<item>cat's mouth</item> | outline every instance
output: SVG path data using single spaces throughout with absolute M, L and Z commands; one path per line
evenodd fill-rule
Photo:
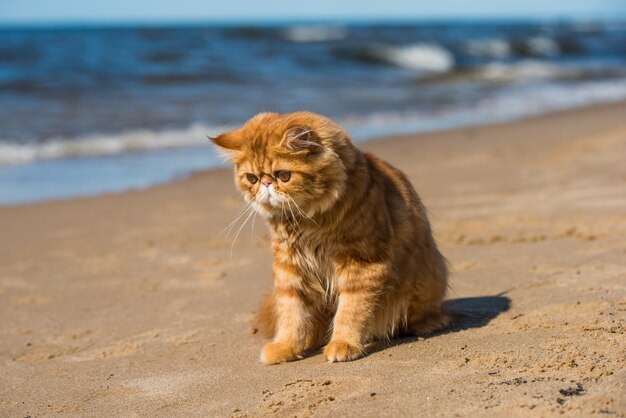
M 278 192 L 271 187 L 266 188 L 264 187 L 253 197 L 253 202 L 260 212 L 264 212 L 268 214 L 294 213 L 302 212 L 299 206 L 292 197 L 285 193 Z
M 265 206 L 269 206 L 273 207 L 280 206 L 280 202 L 283 200 L 279 194 L 275 191 L 273 185 L 268 186 L 270 187 L 261 186 L 261 187 L 255 197 L 255 201 Z
M 284 206 L 287 199 L 275 191 L 272 184 L 270 187 L 261 186 L 261 187 L 253 198 L 252 200 L 255 205 L 259 209 L 263 212 L 272 212 L 278 210 L 280 210 L 282 206 Z

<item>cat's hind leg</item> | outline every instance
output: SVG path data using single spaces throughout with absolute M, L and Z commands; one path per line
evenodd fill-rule
M 452 314 L 442 307 L 431 311 L 425 311 L 422 309 L 408 311 L 409 313 L 406 333 L 418 336 L 427 336 L 435 332 L 443 330 L 451 326 L 453 322 Z

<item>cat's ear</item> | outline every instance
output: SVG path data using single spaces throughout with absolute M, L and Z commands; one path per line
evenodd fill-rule
M 237 130 L 221 134 L 216 137 L 208 137 L 211 142 L 217 146 L 226 156 L 231 156 L 241 150 L 242 142 L 242 137 L 238 129 Z
M 241 148 L 242 140 L 240 136 L 238 130 L 221 134 L 216 137 L 208 137 L 213 143 L 224 150 L 229 151 L 239 151 Z
M 313 129 L 305 126 L 293 126 L 285 132 L 281 145 L 291 151 L 299 151 L 306 150 L 312 152 L 318 151 L 322 148 L 321 139 Z

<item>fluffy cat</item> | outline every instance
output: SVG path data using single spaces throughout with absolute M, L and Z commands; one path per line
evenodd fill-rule
M 271 339 L 261 351 L 261 362 L 272 364 L 298 359 L 325 344 L 323 354 L 328 362 L 350 361 L 363 356 L 367 344 L 376 339 L 407 333 L 421 335 L 446 327 L 450 319 L 442 306 L 447 287 L 447 265 L 434 240 L 424 207 L 413 187 L 403 173 L 384 161 L 355 147 L 346 132 L 328 118 L 309 112 L 298 112 L 289 114 L 261 113 L 250 120 L 241 128 L 210 139 L 226 153 L 235 167 L 235 182 L 249 204 L 268 220 L 272 236 L 274 289 L 256 316 L 258 328 Z

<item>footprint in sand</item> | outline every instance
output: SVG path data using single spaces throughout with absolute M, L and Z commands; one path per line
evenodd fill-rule
M 78 352 L 78 350 L 74 350 L 77 354 L 66 359 L 70 361 L 87 361 L 100 359 L 124 357 L 132 355 L 144 349 L 144 346 L 151 344 L 167 344 L 182 345 L 196 343 L 206 338 L 202 334 L 205 328 L 195 328 L 173 333 L 167 330 L 159 329 L 151 330 L 132 336 L 101 346 Z
M 128 356 L 133 354 L 142 348 L 143 345 L 147 343 L 157 341 L 163 336 L 164 332 L 160 330 L 151 330 L 117 341 L 111 343 L 107 345 L 93 348 L 84 351 L 74 356 L 68 358 L 69 361 L 86 361 L 98 359 L 122 357 Z
M 122 385 L 127 389 L 136 390 L 137 395 L 153 400 L 164 400 L 183 399 L 189 395 L 189 387 L 200 381 L 207 385 L 207 376 L 210 376 L 210 381 L 214 382 L 224 375 L 212 369 L 210 374 L 192 373 L 185 373 L 143 377 L 127 381 Z
M 77 353 L 83 350 L 90 345 L 90 341 L 89 337 L 93 331 L 87 329 L 78 329 L 59 335 L 42 337 L 39 333 L 34 340 L 27 341 L 23 347 L 23 352 L 14 358 L 15 362 L 26 364 L 55 359 Z M 20 331 L 15 335 L 30 335 L 31 331 Z
M 336 400 L 335 397 L 337 382 L 329 379 L 318 380 L 302 379 L 297 379 L 276 390 L 272 390 L 266 389 L 262 391 L 262 401 L 255 411 L 249 412 L 234 411 L 233 417 L 258 416 L 277 414 L 284 416 L 308 417 L 313 415 L 318 408 L 331 404 Z

